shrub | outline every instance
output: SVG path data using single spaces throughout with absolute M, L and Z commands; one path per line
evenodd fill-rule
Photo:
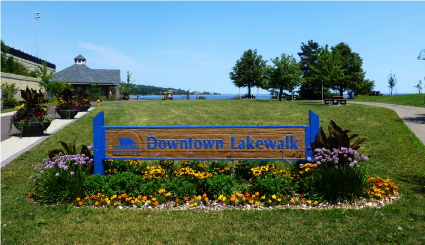
M 289 194 L 293 191 L 295 191 L 296 183 L 294 183 L 290 172 L 285 170 L 281 170 L 275 169 L 275 165 L 270 163 L 264 166 L 258 166 L 251 169 L 250 173 L 254 176 L 250 180 L 251 183 L 250 192 L 258 192 L 270 198 L 272 195 L 279 194 Z
M 110 187 L 109 189 L 109 193 L 105 193 L 108 195 L 115 195 L 113 194 L 119 195 L 123 193 L 125 193 L 129 195 L 137 195 L 140 193 L 141 181 L 142 180 L 141 176 L 135 174 L 130 172 L 118 172 L 117 174 L 111 175 L 108 176 L 108 183 Z
M 184 197 L 191 197 L 197 194 L 196 186 L 197 185 L 186 178 L 182 177 L 178 177 L 173 179 L 165 184 L 165 189 L 170 192 L 171 192 L 171 197 L 175 198 Z
M 99 193 L 108 193 L 112 192 L 109 187 L 109 182 L 108 184 L 107 178 L 103 177 L 98 174 L 99 175 L 91 175 L 86 178 L 84 182 L 83 187 L 84 195 L 86 196 L 90 196 L 95 195 Z
M 302 192 L 316 199 L 334 201 L 351 200 L 362 196 L 365 194 L 364 190 L 368 187 L 368 183 L 361 168 L 357 167 L 356 168 L 344 167 L 335 168 L 334 166 L 324 165 L 311 172 L 304 178 L 300 180 L 303 184 Z
M 230 175 L 224 175 L 216 174 L 210 179 L 208 183 L 209 183 L 207 195 L 210 196 L 216 197 L 220 195 L 229 195 L 234 193 L 234 189 L 233 189 L 236 183 L 236 180 Z
M 89 175 L 85 168 L 90 162 L 89 158 L 72 155 L 65 155 L 63 156 L 57 156 L 52 159 L 48 158 L 43 160 L 43 163 L 38 164 L 35 169 L 36 173 L 28 179 L 34 182 L 32 189 L 32 196 L 39 200 L 37 201 L 51 203 L 56 202 L 71 201 L 83 194 L 85 178 Z
M 3 106 L 6 107 L 13 107 L 19 105 L 19 104 L 18 100 L 15 97 L 18 91 L 18 89 L 14 83 L 10 84 L 6 82 L 2 82 L 1 84 L 2 94 Z

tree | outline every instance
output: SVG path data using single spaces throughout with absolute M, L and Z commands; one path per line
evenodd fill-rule
M 395 76 L 395 74 L 392 74 L 392 70 L 389 76 L 388 75 L 388 80 L 389 86 L 391 90 L 391 94 L 392 96 L 392 91 L 393 87 L 397 84 L 397 80 L 398 80 Z
M 299 94 L 304 98 L 317 99 L 318 94 L 322 86 L 322 82 L 318 76 L 318 74 L 310 67 L 317 64 L 317 57 L 316 52 L 318 52 L 320 48 L 320 45 L 312 40 L 309 40 L 307 44 L 302 43 L 301 48 L 302 52 L 298 53 L 301 59 L 300 64 L 301 62 L 301 69 L 303 73 L 304 82 L 300 85 Z
M 328 89 L 331 89 L 335 88 L 335 84 L 337 80 L 342 78 L 344 74 L 344 70 L 342 68 L 339 51 L 335 49 L 335 52 L 330 52 L 328 49 L 328 45 L 324 46 L 326 47 L 322 47 L 316 52 L 317 58 L 317 63 L 309 66 L 315 71 L 322 82 L 324 87 Z
M 42 62 L 43 67 L 39 66 L 38 67 L 39 70 L 37 72 L 38 75 L 41 79 L 41 81 L 39 81 L 39 85 L 44 87 L 46 92 L 46 96 L 47 96 L 47 92 L 51 87 L 51 79 L 54 77 L 51 75 L 55 73 L 55 70 L 52 70 L 48 75 L 47 62 L 45 61 Z
M 251 87 L 262 87 L 263 85 L 262 81 L 265 77 L 264 76 L 266 72 L 266 62 L 268 61 L 263 61 L 261 55 L 257 55 L 257 50 L 248 49 L 250 50 L 245 51 L 241 58 L 236 61 L 236 65 L 232 69 L 233 71 L 229 73 L 230 78 L 235 86 L 240 87 L 248 87 L 248 96 L 251 97 Z
M 364 82 L 364 75 L 365 73 L 362 68 L 362 63 L 363 63 L 362 59 L 358 53 L 354 53 L 348 45 L 342 42 L 337 45 L 331 48 L 334 54 L 337 50 L 339 54 L 339 58 L 341 62 L 341 67 L 344 71 L 342 76 L 335 79 L 334 84 L 334 89 L 338 90 L 341 96 L 343 96 L 343 92 L 348 89 L 357 87 L 355 85 Z
M 363 95 L 371 93 L 375 86 L 375 81 L 373 80 L 366 79 L 361 82 L 355 83 L 354 85 L 356 86 L 350 86 L 348 91 L 347 92 L 350 97 L 356 96 L 359 95 Z
M 89 92 L 90 97 L 94 99 L 96 98 L 100 99 L 100 97 L 101 87 L 97 84 L 99 83 L 90 83 Z
M 6 53 L 8 53 L 9 49 L 9 46 L 5 45 L 5 43 L 2 39 L 1 42 L 1 52 Z
M 420 94 L 421 94 L 422 86 L 421 85 L 422 83 L 420 79 L 419 82 L 416 86 L 413 86 L 418 89 L 419 93 Z
M 267 76 L 266 85 L 263 87 L 270 88 L 279 89 L 279 101 L 281 101 L 283 90 L 290 91 L 293 95 L 293 89 L 300 84 L 302 74 L 301 66 L 295 59 L 292 55 L 287 55 L 283 53 L 280 59 L 277 57 L 271 60 L 275 66 L 268 66 L 267 72 Z
M 131 89 L 135 87 L 134 82 L 136 81 L 131 81 L 131 76 L 132 74 L 128 71 L 126 71 L 127 75 L 127 83 L 123 82 L 121 82 L 121 86 L 123 89 L 123 91 L 129 92 Z
M 50 82 L 50 86 L 51 92 L 55 97 L 59 98 L 59 94 L 63 92 L 63 90 L 68 89 L 71 91 L 73 91 L 74 90 L 72 85 L 68 82 L 60 82 L 55 80 Z

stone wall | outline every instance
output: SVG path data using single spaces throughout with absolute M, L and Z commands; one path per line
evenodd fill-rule
M 29 90 L 30 88 L 35 89 L 37 90 L 42 89 L 42 92 L 44 92 L 44 88 L 41 88 L 40 87 L 38 82 L 41 81 L 41 78 L 37 78 L 29 77 L 18 75 L 6 73 L 1 72 L 1 83 L 7 83 L 11 84 L 14 83 L 19 90 L 25 90 L 28 85 Z M 18 101 L 22 100 L 20 91 L 15 95 L 15 98 L 19 100 Z

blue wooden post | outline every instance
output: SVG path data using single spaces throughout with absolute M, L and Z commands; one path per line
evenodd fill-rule
M 101 111 L 93 118 L 93 126 L 94 156 L 94 174 L 100 174 L 101 176 L 105 176 L 104 168 L 102 160 L 106 158 L 106 141 L 105 136 L 106 138 L 104 123 L 104 113 L 105 112 Z
M 311 110 L 310 109 L 309 113 L 310 135 L 310 144 L 309 144 L 311 147 L 311 143 L 315 141 L 315 138 L 319 130 L 319 116 L 316 114 Z M 313 157 L 312 156 L 312 151 L 310 150 L 307 156 Z

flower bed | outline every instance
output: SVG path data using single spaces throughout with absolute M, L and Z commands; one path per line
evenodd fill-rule
M 66 203 L 78 206 L 117 207 L 171 209 L 214 209 L 218 210 L 226 208 L 253 209 L 276 208 L 330 208 L 334 207 L 355 208 L 366 206 L 382 206 L 398 198 L 397 186 L 388 179 L 367 176 L 362 167 L 369 159 L 357 152 L 359 144 L 366 139 L 357 140 L 353 145 L 344 131 L 331 122 L 332 129 L 328 139 L 321 129 L 313 145 L 313 158 L 308 158 L 309 162 L 271 161 L 209 161 L 203 162 L 194 160 L 149 162 L 134 160 L 107 160 L 103 161 L 105 176 L 93 175 L 92 146 L 83 146 L 80 154 L 76 154 L 75 141 L 70 145 L 60 142 L 65 150 L 56 149 L 49 152 L 49 158 L 37 165 L 35 174 L 28 179 L 33 182 L 29 196 L 40 203 Z M 329 147 L 334 146 L 331 150 L 323 146 Z

